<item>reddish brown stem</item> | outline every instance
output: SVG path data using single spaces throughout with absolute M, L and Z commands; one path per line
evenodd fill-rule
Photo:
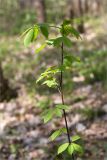
M 60 80 L 60 93 L 63 106 L 65 104 L 64 100 L 63 87 L 63 72 L 61 69 Z M 65 111 L 63 108 L 63 114 L 65 122 L 65 124 L 67 132 L 67 136 L 69 144 L 71 144 L 71 142 L 69 130 L 67 119 L 67 116 Z M 64 56 L 64 46 L 62 42 L 61 49 L 61 66 L 63 66 Z M 72 160 L 75 160 L 74 155 L 72 155 Z

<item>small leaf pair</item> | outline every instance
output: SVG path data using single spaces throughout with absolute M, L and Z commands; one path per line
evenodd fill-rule
M 82 154 L 83 153 L 83 149 L 79 144 L 73 143 L 81 139 L 81 137 L 77 135 L 73 135 L 75 136 L 72 136 L 72 141 L 71 139 L 72 143 L 71 144 L 67 143 L 62 144 L 58 149 L 58 154 L 59 154 L 65 151 L 66 150 L 68 150 L 68 152 L 71 156 L 74 152 L 78 152 Z
M 58 149 L 58 154 L 60 154 L 65 151 L 67 150 L 70 155 L 72 155 L 72 154 L 77 152 L 81 154 L 83 154 L 83 148 L 78 144 L 74 143 L 68 144 L 70 143 L 65 143 L 61 145 Z

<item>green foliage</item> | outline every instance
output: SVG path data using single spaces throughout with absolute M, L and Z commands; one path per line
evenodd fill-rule
M 82 154 L 83 154 L 83 148 L 78 144 L 74 143 L 70 144 L 73 145 L 74 151 L 79 153 Z
M 44 123 L 46 123 L 52 119 L 54 117 L 62 117 L 63 112 L 62 109 L 55 107 L 54 108 L 50 108 L 45 110 L 42 114 L 42 117 L 44 121 Z
M 49 34 L 49 25 L 47 24 L 40 24 L 39 23 L 40 29 L 43 35 L 47 38 L 48 38 Z
M 66 36 L 70 35 L 75 37 L 78 38 L 76 39 L 81 38 L 79 33 L 75 28 L 70 25 L 63 24 L 61 30 L 60 29 L 61 34 Z
M 74 149 L 73 145 L 71 143 L 68 148 L 68 152 L 71 156 L 73 154 L 75 150 Z
M 42 83 L 45 84 L 49 87 L 56 87 L 58 85 L 55 78 L 49 80 L 47 80 Z
M 83 148 L 78 144 L 72 142 L 71 144 L 67 143 L 65 143 L 60 146 L 59 146 L 58 150 L 58 154 L 60 154 L 65 151 L 67 150 L 70 155 L 73 155 L 71 154 L 76 153 L 83 154 Z
M 56 66 L 51 66 L 53 67 L 50 67 L 43 72 L 37 80 L 36 83 L 41 82 L 39 81 L 43 81 L 42 85 L 43 84 L 44 84 L 48 86 L 49 87 L 57 87 L 58 86 L 56 78 L 54 76 L 58 73 L 60 72 L 59 69 L 56 68 Z
M 69 144 L 70 143 L 66 143 L 62 144 L 61 146 L 59 146 L 58 150 L 58 154 L 60 154 L 66 150 L 68 148 Z
M 46 47 L 46 43 L 42 44 L 38 49 L 36 49 L 35 53 L 39 53 L 40 52 Z
M 56 108 L 67 110 L 69 109 L 69 106 L 61 104 L 59 104 L 55 106 L 58 107 Z
M 53 118 L 53 114 L 54 114 L 52 109 L 49 109 L 44 112 L 42 117 L 44 121 L 44 123 L 46 123 L 52 119 Z
M 57 130 L 54 132 L 53 133 L 50 138 L 51 138 L 52 142 L 54 140 L 63 133 L 67 133 L 66 128 L 62 128 L 58 130 Z
M 34 41 L 37 37 L 39 33 L 39 29 L 37 25 L 32 28 L 27 29 L 22 35 L 23 36 L 25 36 L 24 40 L 24 44 L 27 48 L 28 47 L 30 43 Z
M 81 139 L 81 137 L 77 135 L 73 136 L 72 137 L 72 142 L 74 142 Z
M 31 30 L 29 30 L 25 37 L 24 42 L 24 44 L 27 48 L 28 46 L 33 40 L 33 36 L 34 32 L 32 28 Z

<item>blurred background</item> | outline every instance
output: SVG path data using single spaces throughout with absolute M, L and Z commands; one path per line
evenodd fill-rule
M 47 22 L 53 24 L 60 25 L 63 19 L 70 18 L 74 19 L 74 25 L 81 34 L 82 40 L 72 40 L 73 45 L 69 52 L 80 57 L 81 63 L 74 64 L 72 72 L 64 74 L 64 85 L 65 101 L 70 107 L 69 113 L 67 112 L 70 131 L 71 135 L 80 134 L 83 139 L 85 154 L 82 156 L 78 156 L 77 160 L 107 160 L 107 0 L 30 0 L 0 0 L 0 159 L 3 160 L 59 160 L 61 159 L 70 160 L 72 159 L 65 154 L 61 157 L 55 157 L 57 149 L 57 145 L 61 143 L 61 141 L 66 140 L 66 135 L 64 135 L 55 141 L 54 143 L 50 141 L 49 137 L 52 131 L 64 125 L 64 120 L 54 119 L 49 123 L 45 125 L 41 119 L 40 114 L 47 106 L 51 107 L 60 102 L 60 97 L 56 90 L 50 89 L 44 86 L 37 85 L 36 80 L 38 77 L 48 66 L 56 64 L 59 59 L 60 61 L 60 51 L 52 48 L 47 48 L 39 54 L 35 54 L 35 49 L 39 47 L 43 39 L 41 39 L 34 43 L 29 48 L 25 48 L 23 44 L 23 40 L 20 36 L 24 30 L 28 28 L 37 22 Z M 57 32 L 53 30 L 52 35 L 57 35 Z

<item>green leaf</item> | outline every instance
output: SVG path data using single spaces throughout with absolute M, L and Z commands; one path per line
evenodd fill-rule
M 67 47 L 71 47 L 72 43 L 70 39 L 65 36 L 60 36 L 62 37 L 59 37 L 53 40 L 54 47 L 55 46 L 60 46 L 63 42 Z
M 63 36 L 63 42 L 67 47 L 71 47 L 72 45 L 72 43 L 70 39 L 65 36 Z
M 48 24 L 40 24 L 40 29 L 43 35 L 47 38 L 48 38 L 49 34 L 48 30 L 49 28 Z
M 63 37 L 62 36 L 55 39 L 54 40 L 54 46 L 60 46 L 63 41 Z
M 45 42 L 49 45 L 54 45 L 54 40 L 56 39 L 50 39 Z
M 71 27 L 70 31 L 73 36 L 74 36 L 78 39 L 79 38 L 81 38 L 79 33 L 75 28 Z
M 71 24 L 71 20 L 64 19 L 66 20 L 63 21 L 63 25 L 66 25 Z
M 38 49 L 37 48 L 35 52 L 38 53 L 43 50 L 46 46 L 46 43 L 42 44 Z
M 31 43 L 33 39 L 34 31 L 33 29 L 30 29 L 25 36 L 24 40 L 24 44 L 26 47 Z
M 65 36 L 69 35 L 71 31 L 70 32 L 71 28 L 71 25 L 63 25 L 61 29 L 60 30 L 60 31 L 63 36 Z
M 62 153 L 63 152 L 68 148 L 69 144 L 70 143 L 64 143 L 66 144 L 62 144 L 58 149 L 58 154 Z
M 80 62 L 80 58 L 76 56 L 72 55 L 67 55 L 63 58 L 65 59 L 72 63 L 72 62 L 76 62 L 74 61 L 79 62 Z
M 55 106 L 58 107 L 56 108 L 67 110 L 69 109 L 69 106 L 61 104 L 59 104 Z
M 68 152 L 71 156 L 73 154 L 75 150 L 74 149 L 73 145 L 71 143 L 68 147 Z
M 52 66 L 50 67 L 43 72 L 37 80 L 36 83 L 37 83 L 42 80 L 44 79 L 49 80 L 49 81 L 44 83 L 49 83 L 49 82 L 50 80 L 54 82 L 51 83 L 55 85 L 52 86 L 56 86 L 57 84 L 56 80 L 57 79 L 53 78 L 56 73 L 60 72 L 61 71 L 57 68 L 55 67 L 57 66 Z
M 44 80 L 44 75 L 43 77 L 42 73 L 36 81 L 36 83 L 40 82 L 43 78 Z
M 58 130 L 57 130 L 54 132 L 53 133 L 50 137 L 52 141 L 53 140 L 57 138 L 57 137 L 63 133 L 67 133 L 66 128 L 62 128 Z
M 67 129 L 66 128 L 62 128 L 61 131 L 61 132 L 66 133 L 67 133 Z
M 56 139 L 61 133 L 61 131 L 59 130 L 55 131 L 51 136 L 52 137 L 50 137 L 52 141 Z
M 37 38 L 37 37 L 39 33 L 39 29 L 37 25 L 35 25 L 33 29 L 34 29 L 33 41 L 34 40 Z
M 44 123 L 46 123 L 52 119 L 53 114 L 52 110 L 48 110 L 47 113 L 44 113 L 46 114 L 42 116 L 44 120 Z
M 50 79 L 52 80 L 47 80 L 42 83 L 45 84 L 49 87 L 54 87 L 58 85 L 56 81 L 56 79 Z
M 25 36 L 28 32 L 28 31 L 32 29 L 32 27 L 29 28 L 22 33 L 21 36 L 21 37 Z
M 74 142 L 80 139 L 81 139 L 81 137 L 77 135 L 73 136 L 72 136 L 71 140 L 72 138 L 72 142 Z
M 72 143 L 73 146 L 75 151 L 80 152 L 78 153 L 83 153 L 83 148 L 79 145 L 75 143 Z
M 56 116 L 61 117 L 62 117 L 62 115 L 63 113 L 61 109 L 57 108 L 55 108 L 55 112 Z

